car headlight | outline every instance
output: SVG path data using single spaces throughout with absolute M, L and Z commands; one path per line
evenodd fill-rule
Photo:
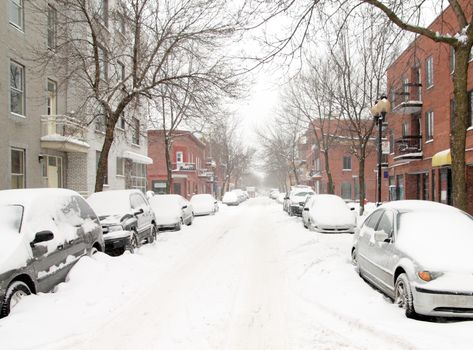
M 443 275 L 443 273 L 441 272 L 422 271 L 421 271 L 420 270 L 417 274 L 420 279 L 427 282 L 431 281 Z
M 113 226 L 108 226 L 108 230 L 109 232 L 118 231 L 122 231 L 123 229 L 122 225 L 111 225 Z

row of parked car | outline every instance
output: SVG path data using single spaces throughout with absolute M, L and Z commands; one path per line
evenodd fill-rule
M 315 194 L 302 186 L 296 186 L 281 200 L 281 196 L 274 191 L 269 196 L 283 203 L 285 210 L 290 214 L 301 215 L 305 227 L 324 233 L 354 233 L 351 251 L 351 259 L 356 271 L 363 279 L 393 300 L 394 304 L 404 309 L 406 317 L 417 318 L 421 316 L 473 318 L 473 217 L 467 213 L 451 206 L 430 201 L 416 200 L 406 200 L 389 202 L 373 209 L 369 215 L 359 218 L 357 224 L 353 213 L 341 198 L 333 195 Z M 297 203 L 301 209 L 296 209 Z
M 247 191 L 246 191 L 239 189 L 235 189 L 225 193 L 222 199 L 222 203 L 231 206 L 236 206 L 249 199 L 250 197 Z
M 146 197 L 140 190 L 119 190 L 94 193 L 86 200 L 76 192 L 64 189 L 23 189 L 0 191 L 0 317 L 6 316 L 21 298 L 32 293 L 47 292 L 65 279 L 68 272 L 81 257 L 100 251 L 112 255 L 122 254 L 126 250 L 132 252 L 141 245 L 154 242 L 159 230 L 172 228 L 178 231 L 182 225 L 191 225 L 195 216 L 214 214 L 219 210 L 216 199 L 211 194 L 196 194 L 188 201 L 180 195 L 159 195 Z

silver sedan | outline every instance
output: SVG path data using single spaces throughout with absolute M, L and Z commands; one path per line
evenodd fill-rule
M 471 252 L 473 245 L 473 218 L 462 211 L 446 205 L 427 201 L 395 201 L 381 206 L 368 217 L 355 235 L 352 251 L 352 259 L 362 277 L 372 283 L 391 298 L 400 307 L 404 308 L 407 317 L 413 317 L 417 314 L 437 316 L 473 317 L 473 256 Z

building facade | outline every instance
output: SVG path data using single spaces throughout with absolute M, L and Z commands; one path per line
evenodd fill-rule
M 452 205 L 452 184 L 450 146 L 451 122 L 455 108 L 452 77 L 455 73 L 455 64 L 453 51 L 448 45 L 435 42 L 424 37 L 419 37 L 406 49 L 388 69 L 387 78 L 392 111 L 387 117 L 388 125 L 387 134 L 390 140 L 389 171 L 389 196 L 390 200 L 403 199 L 419 199 L 430 200 Z M 467 130 L 466 155 L 469 204 L 469 212 L 473 214 L 473 160 L 473 126 Z M 449 7 L 431 24 L 430 29 L 444 33 L 448 30 L 454 36 L 459 27 L 452 9 Z M 470 121 L 473 116 L 473 53 L 469 65 L 468 93 L 470 102 Z M 473 8 L 464 6 L 470 12 L 466 14 L 468 18 L 472 16 Z
M 5 84 L 0 84 L 0 95 L 2 99 L 0 106 L 0 164 L 4 164 L 4 170 L 0 179 L 0 189 L 43 187 L 63 187 L 75 190 L 86 196 L 94 191 L 96 165 L 104 139 L 104 131 L 99 122 L 89 125 L 83 122 L 85 118 L 76 112 L 82 102 L 74 92 L 74 82 L 61 81 L 57 74 L 63 67 L 48 67 L 43 71 L 35 61 L 33 53 L 39 49 L 52 50 L 55 43 L 58 17 L 54 1 L 42 1 L 34 2 L 19 0 L 7 0 L 0 3 L 1 18 L 0 23 L 0 75 L 4 77 Z M 106 189 L 137 188 L 146 190 L 146 165 L 151 161 L 147 156 L 147 146 L 144 116 L 133 116 L 139 121 L 135 123 L 119 123 L 110 155 Z
M 171 149 L 170 154 L 172 166 L 172 179 L 170 188 L 168 190 L 164 130 L 148 130 L 148 152 L 154 164 L 148 166 L 148 189 L 156 193 L 174 193 L 189 198 L 194 194 L 204 193 L 215 194 L 216 190 L 215 186 L 216 184 L 215 171 L 217 166 L 213 160 L 206 157 L 206 145 L 194 135 L 190 132 L 177 130 L 173 132 L 171 139 Z

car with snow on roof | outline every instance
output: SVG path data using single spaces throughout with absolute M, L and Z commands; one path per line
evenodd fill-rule
M 32 293 L 47 292 L 63 281 L 74 264 L 82 257 L 104 249 L 104 243 L 99 220 L 94 212 L 81 195 L 73 191 L 64 189 L 21 189 L 0 191 L 0 317 L 7 316 L 22 298 Z
M 473 245 L 473 218 L 468 214 L 456 208 L 431 201 L 405 200 L 385 203 L 368 216 L 354 237 L 354 242 L 351 253 L 353 263 L 357 268 L 360 275 L 393 299 L 395 304 L 404 309 L 407 317 L 414 317 L 419 314 L 432 316 L 473 318 L 473 256 L 471 252 Z

